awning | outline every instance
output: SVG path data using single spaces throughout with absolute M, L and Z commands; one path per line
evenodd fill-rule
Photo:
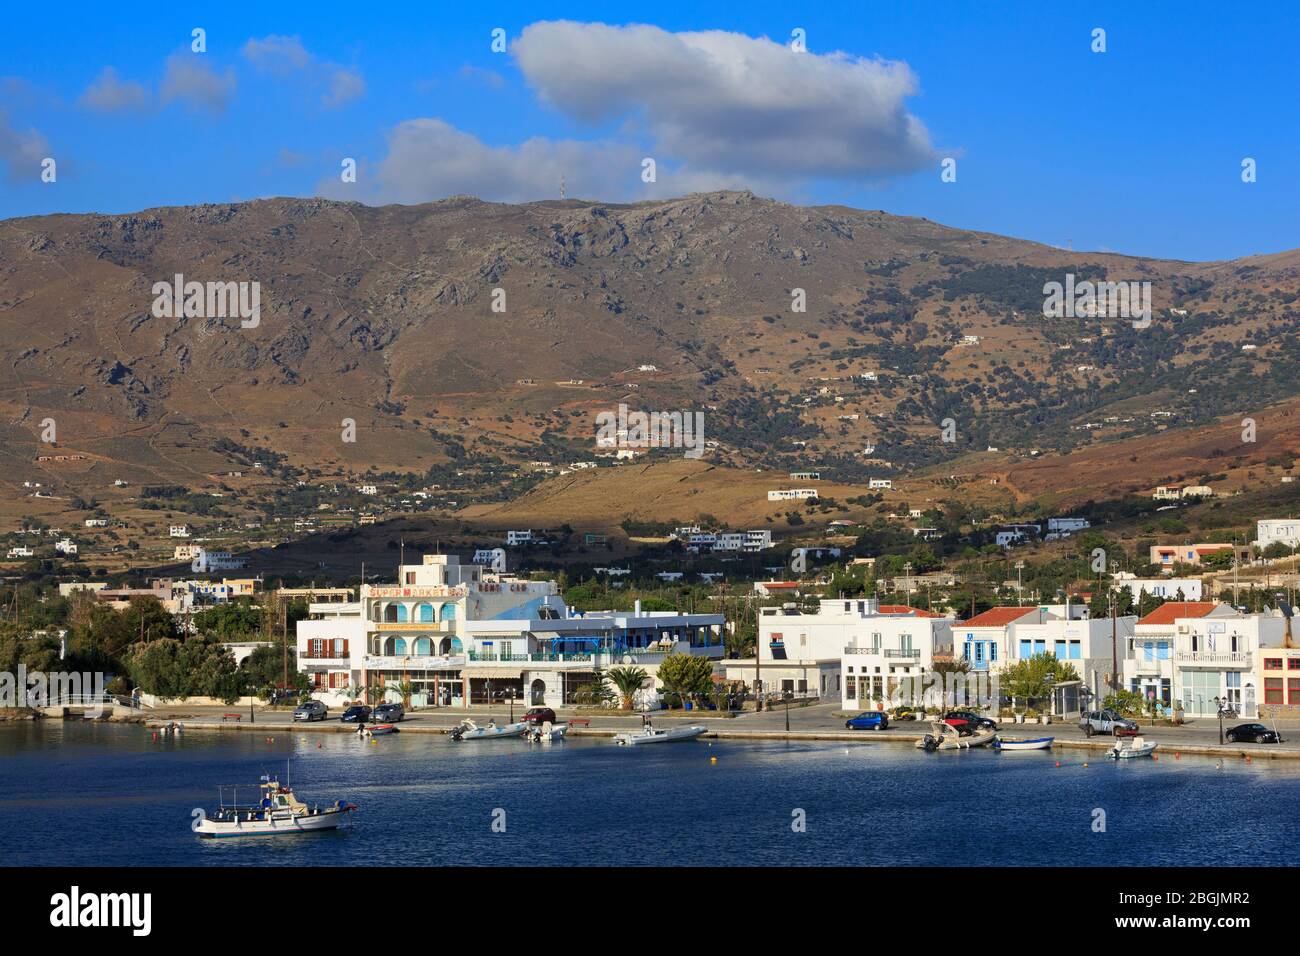
M 522 678 L 523 665 L 479 666 L 471 664 L 464 669 L 463 676 L 467 678 L 498 678 L 517 679 Z

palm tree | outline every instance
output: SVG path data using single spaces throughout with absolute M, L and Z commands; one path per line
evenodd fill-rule
M 650 675 L 641 667 L 626 666 L 611 669 L 608 673 L 608 677 L 618 689 L 621 697 L 621 709 L 632 709 L 635 693 L 642 688 Z
M 389 684 L 386 690 L 396 691 L 400 695 L 403 706 L 409 708 L 410 704 L 410 698 L 414 691 L 414 686 L 409 680 L 396 681 Z

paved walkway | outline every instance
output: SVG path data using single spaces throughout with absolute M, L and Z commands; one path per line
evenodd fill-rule
M 659 726 L 689 723 L 707 726 L 710 737 L 731 738 L 847 741 L 912 745 L 929 730 L 927 721 L 894 723 L 885 731 L 846 731 L 844 713 L 838 703 L 789 708 L 788 720 L 783 706 L 760 713 L 747 711 L 730 718 L 708 711 L 658 711 L 652 717 Z M 1178 727 L 1150 726 L 1139 721 L 1143 737 L 1160 743 L 1160 752 L 1244 756 L 1255 758 L 1300 759 L 1300 721 L 1278 721 L 1284 741 L 1283 745 L 1219 744 L 1217 720 L 1201 719 Z M 177 720 L 188 729 L 244 731 L 287 730 L 310 732 L 355 733 L 356 725 L 337 720 L 340 711 L 332 711 L 329 719 L 311 722 L 294 722 L 290 710 L 256 710 L 253 721 L 245 708 L 239 722 L 223 721 L 222 714 L 236 711 L 217 707 L 187 707 L 181 704 L 143 712 L 147 726 L 158 727 Z M 399 726 L 404 733 L 446 734 L 467 715 L 480 724 L 494 718 L 499 725 L 510 721 L 510 708 L 477 706 L 472 708 L 443 708 L 410 712 Z M 1000 732 L 1009 739 L 1052 736 L 1056 747 L 1105 751 L 1114 746 L 1112 737 L 1096 735 L 1089 740 L 1075 722 L 1046 725 L 1003 723 Z M 589 726 L 571 728 L 571 735 L 609 736 L 641 727 L 641 714 L 600 711 L 562 709 L 556 712 L 560 722 L 573 718 L 590 720 Z M 1225 721 L 1225 728 L 1249 721 Z M 516 720 L 525 708 L 514 709 Z

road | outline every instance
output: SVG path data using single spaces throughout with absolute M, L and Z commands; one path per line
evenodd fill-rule
M 1285 741 L 1282 745 L 1228 744 L 1220 748 L 1218 720 L 1201 719 L 1176 727 L 1142 725 L 1142 736 L 1158 742 L 1165 751 L 1300 758 L 1300 720 L 1277 721 L 1277 726 Z M 900 722 L 883 731 L 852 731 L 844 729 L 845 714 L 838 702 L 789 708 L 789 738 L 882 743 L 911 744 L 929 729 L 927 721 Z M 176 705 L 142 712 L 149 726 L 177 720 L 192 728 L 218 727 L 231 730 L 282 729 L 322 732 L 353 732 L 355 725 L 338 722 L 336 710 L 330 719 L 309 723 L 292 721 L 290 710 L 258 710 L 252 723 L 245 709 L 238 724 L 222 721 L 222 716 L 236 708 Z M 746 711 L 734 717 L 719 717 L 712 712 L 657 711 L 651 716 L 660 727 L 686 722 L 703 725 L 718 736 L 763 739 L 785 739 L 787 714 L 781 705 L 761 713 Z M 445 733 L 467 716 L 481 725 L 492 718 L 500 724 L 508 722 L 512 715 L 508 706 L 420 710 L 408 714 L 400 726 L 404 732 Z M 1105 750 L 1113 744 L 1112 738 L 1098 735 L 1089 740 L 1075 722 L 1057 722 L 1049 725 L 1002 723 L 1000 730 L 1008 738 L 1054 737 L 1058 745 Z M 589 720 L 589 727 L 574 727 L 572 734 L 608 735 L 640 727 L 642 715 L 605 711 L 562 709 L 556 713 L 561 722 L 573 718 Z M 1237 720 L 1224 722 L 1225 728 L 1248 721 Z M 515 707 L 513 716 L 518 719 L 524 708 Z

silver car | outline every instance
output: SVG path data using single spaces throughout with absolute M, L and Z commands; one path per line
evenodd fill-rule
M 293 711 L 292 718 L 296 721 L 305 721 L 324 720 L 328 713 L 328 707 L 320 701 L 313 700 L 302 704 Z

